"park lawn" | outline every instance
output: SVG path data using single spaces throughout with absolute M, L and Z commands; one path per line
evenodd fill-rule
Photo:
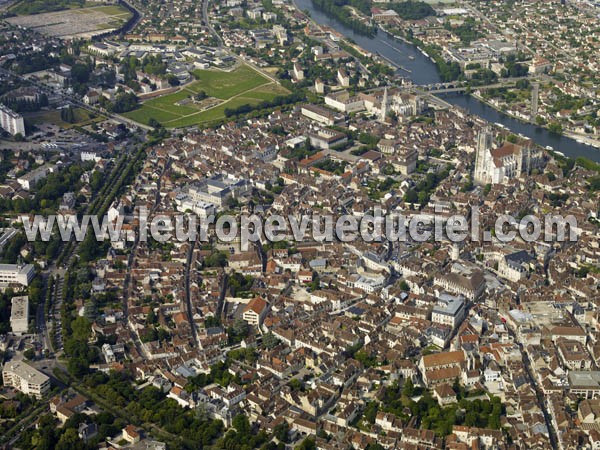
M 269 84 L 254 90 L 246 92 L 241 95 L 224 102 L 214 107 L 189 116 L 182 117 L 168 122 L 163 122 L 163 125 L 168 128 L 178 128 L 196 125 L 201 125 L 216 121 L 225 118 L 225 109 L 232 109 L 246 104 L 255 105 L 265 100 L 271 100 L 277 96 L 289 94 L 289 91 L 281 86 L 274 84 Z
M 17 15 L 23 15 L 40 14 L 48 12 L 53 12 L 70 9 L 77 9 L 81 7 L 77 1 L 71 0 L 67 0 L 56 5 L 47 3 L 45 0 L 22 0 L 9 7 L 9 11 Z
M 287 89 L 271 81 L 247 65 L 243 65 L 231 72 L 226 72 L 214 70 L 200 70 L 193 72 L 199 79 L 179 91 L 145 101 L 138 109 L 122 114 L 130 119 L 147 125 L 152 117 L 168 128 L 177 128 L 205 124 L 217 121 L 225 118 L 225 109 L 233 109 L 246 104 L 255 105 L 266 100 L 271 100 L 277 96 L 290 94 Z M 225 100 L 220 104 L 206 110 L 200 110 L 196 104 L 179 105 L 175 104 L 203 90 L 210 97 Z
M 90 112 L 89 111 L 82 108 L 75 108 L 74 111 L 74 116 L 76 121 L 76 125 L 87 124 L 88 122 L 92 122 L 97 121 L 97 116 L 94 115 Z
M 272 83 L 270 84 L 261 86 L 257 88 L 250 91 L 244 93 L 242 97 L 255 99 L 260 101 L 267 100 L 271 100 L 277 96 L 284 96 L 290 94 L 290 91 L 282 86 Z
M 237 97 L 214 107 L 195 114 L 183 117 L 167 122 L 163 122 L 163 125 L 168 128 L 179 128 L 210 123 L 210 122 L 214 122 L 225 118 L 225 109 L 230 108 L 235 108 L 245 104 L 257 103 L 257 100 L 249 99 L 242 97 Z
M 27 114 L 24 115 L 26 121 L 33 125 L 36 125 L 45 123 L 49 123 L 57 125 L 62 125 L 66 123 L 61 120 L 60 111 L 56 110 L 50 111 L 43 111 Z
M 151 99 L 144 102 L 143 104 L 153 108 L 160 109 L 178 116 L 182 116 L 194 113 L 198 110 L 193 104 L 187 105 L 177 105 L 177 103 L 194 95 L 192 92 L 186 89 L 182 89 L 182 90 L 169 94 Z
M 137 122 L 148 125 L 151 118 L 152 118 L 162 123 L 173 120 L 175 120 L 183 116 L 178 115 L 149 106 L 144 106 L 139 108 L 122 114 L 124 116 Z
M 169 94 L 151 99 L 146 101 L 138 108 L 132 111 L 123 114 L 124 116 L 141 123 L 148 124 L 151 117 L 162 123 L 174 120 L 181 117 L 196 113 L 198 110 L 195 106 L 181 105 L 177 105 L 176 103 L 192 96 L 192 92 L 186 89 Z
M 198 70 L 194 71 L 194 75 L 198 80 L 190 85 L 189 89 L 195 92 L 205 91 L 207 95 L 225 100 L 249 90 L 259 87 L 270 82 L 270 80 L 252 68 L 246 65 L 243 65 L 230 72 L 216 70 Z

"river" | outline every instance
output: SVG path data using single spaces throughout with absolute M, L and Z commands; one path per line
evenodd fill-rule
M 437 83 L 441 81 L 434 63 L 414 46 L 395 39 L 381 31 L 373 37 L 364 36 L 356 33 L 336 20 L 327 16 L 321 11 L 314 7 L 311 0 L 294 0 L 296 4 L 301 10 L 309 12 L 312 19 L 319 24 L 331 27 L 356 43 L 365 50 L 374 53 L 378 53 L 403 68 L 398 70 L 399 75 L 410 79 L 416 84 L 426 84 Z M 573 158 L 581 156 L 600 163 L 600 150 L 588 145 L 580 143 L 570 138 L 553 134 L 545 129 L 510 117 L 467 94 L 445 94 L 442 98 L 450 103 L 463 108 L 474 114 L 494 123 L 500 123 L 516 134 L 521 134 L 533 140 L 544 147 L 549 146 Z

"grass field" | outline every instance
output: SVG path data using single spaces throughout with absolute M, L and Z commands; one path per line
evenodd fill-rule
M 222 99 L 228 99 L 234 96 L 258 87 L 271 81 L 247 65 L 244 65 L 231 72 L 226 72 L 211 70 L 198 70 L 193 73 L 198 80 L 190 86 L 190 90 L 197 92 L 203 90 L 210 96 Z
M 205 124 L 225 118 L 225 109 L 235 108 L 247 104 L 254 105 L 277 96 L 289 94 L 288 90 L 246 65 L 243 65 L 230 72 L 225 72 L 217 70 L 199 70 L 193 73 L 197 79 L 177 92 L 149 100 L 143 103 L 141 107 L 135 110 L 124 114 L 128 118 L 147 125 L 152 117 L 168 128 L 178 128 Z M 192 97 L 203 90 L 208 96 L 221 100 L 219 104 L 203 110 L 201 106 L 191 102 L 183 105 L 177 103 Z
M 104 117 L 92 117 L 92 114 L 87 110 L 80 108 L 75 108 L 74 111 L 75 123 L 71 124 L 63 121 L 61 118 L 61 113 L 59 110 L 43 111 L 27 114 L 25 118 L 29 124 L 35 125 L 45 123 L 50 123 L 67 129 L 76 126 L 83 126 L 91 124 L 91 123 L 100 121 L 104 119 Z

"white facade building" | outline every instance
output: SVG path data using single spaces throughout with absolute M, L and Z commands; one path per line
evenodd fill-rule
M 0 127 L 7 131 L 13 136 L 19 133 L 24 136 L 26 135 L 24 121 L 23 117 L 19 114 L 13 111 L 4 105 L 0 104 Z
M 29 191 L 40 181 L 46 178 L 48 174 L 54 172 L 55 166 L 49 164 L 45 164 L 25 174 L 17 179 L 17 181 L 21 186 L 25 190 Z
M 349 113 L 363 110 L 365 109 L 364 102 L 360 97 L 356 96 L 351 96 L 347 90 L 327 94 L 324 98 L 326 105 L 330 106 L 335 109 L 342 112 Z
M 465 316 L 465 302 L 463 298 L 442 294 L 436 305 L 433 307 L 431 320 L 432 322 L 450 326 L 454 329 L 462 322 Z
M 11 361 L 5 365 L 2 372 L 3 382 L 5 386 L 10 386 L 27 395 L 31 395 L 39 399 L 50 390 L 50 380 L 48 376 L 21 361 Z
M 4 288 L 13 285 L 17 285 L 28 286 L 29 283 L 34 276 L 35 272 L 35 267 L 31 264 L 24 265 L 10 264 L 0 264 L 0 288 Z

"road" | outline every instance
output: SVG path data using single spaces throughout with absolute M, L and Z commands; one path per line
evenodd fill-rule
M 530 363 L 529 356 L 525 349 L 524 345 L 518 340 L 516 334 L 512 328 L 507 323 L 507 329 L 514 340 L 519 346 L 522 356 L 522 360 L 530 383 L 535 391 L 538 405 L 542 411 L 549 434 L 549 440 L 553 450 L 558 449 L 557 440 L 557 435 L 553 425 L 551 415 L 547 407 L 544 394 L 541 389 L 538 383 Z
M 216 31 L 212 25 L 209 18 L 208 12 L 208 8 L 209 0 L 202 0 L 202 11 L 203 21 L 208 28 L 212 35 L 217 39 L 219 48 L 222 48 L 224 45 L 223 41 L 220 35 Z
M 196 241 L 196 239 L 192 239 L 189 243 L 189 248 L 186 260 L 184 277 L 185 283 L 185 296 L 187 313 L 194 341 L 199 348 L 203 347 L 198 339 L 196 327 L 193 316 L 194 316 L 194 312 L 192 306 L 191 292 L 190 285 L 190 281 L 192 266 L 195 262 L 194 257 L 194 252 Z
M 53 350 L 48 328 L 48 323 L 45 317 L 45 303 L 48 295 L 44 295 L 44 299 L 42 303 L 38 305 L 36 312 L 36 330 L 38 335 L 38 339 L 42 344 L 42 349 L 43 351 L 47 350 L 51 354 Z M 49 283 L 51 282 L 52 278 L 46 276 L 46 290 L 50 289 L 54 289 L 54 285 Z
M 216 317 L 220 319 L 224 313 L 225 309 L 224 306 L 226 293 L 228 285 L 228 276 L 225 271 L 221 269 L 222 271 L 220 275 L 221 281 L 221 290 L 219 296 L 216 312 Z

